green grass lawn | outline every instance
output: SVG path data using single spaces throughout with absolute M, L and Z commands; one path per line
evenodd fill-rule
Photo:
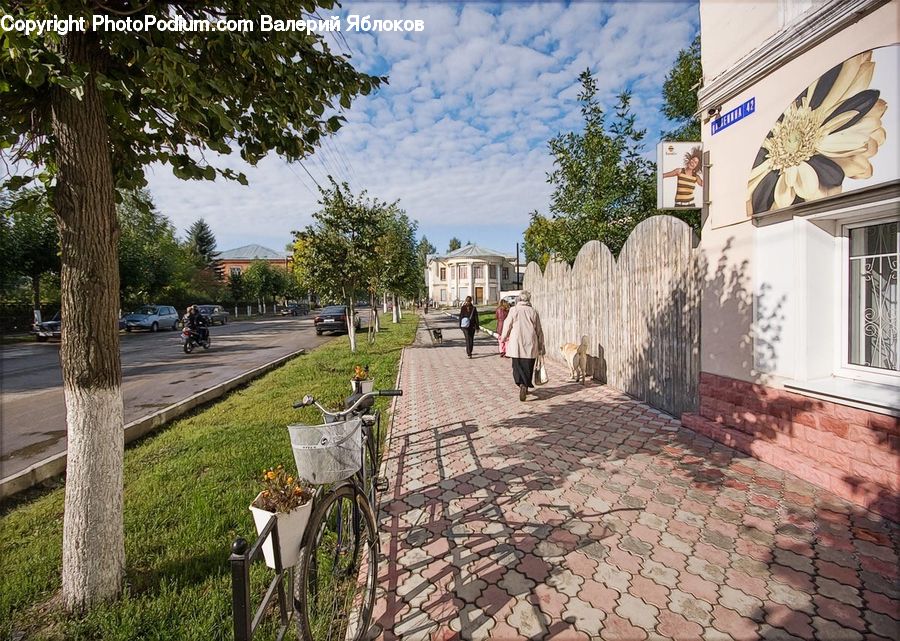
M 48 605 L 59 588 L 64 493 L 62 486 L 0 512 L 0 557 L 4 566 L 0 582 L 0 639 L 7 639 L 13 629 L 27 629 L 30 639 L 132 640 L 137 639 L 188 639 L 200 641 L 232 638 L 231 587 L 228 560 L 232 540 L 239 535 L 253 542 L 256 533 L 248 506 L 259 490 L 257 481 L 264 469 L 281 463 L 294 468 L 286 424 L 322 422 L 315 409 L 293 410 L 290 403 L 310 393 L 330 406 L 339 406 L 348 392 L 354 364 L 369 364 L 376 388 L 393 388 L 402 348 L 413 340 L 418 317 L 409 313 L 398 326 L 385 317 L 376 345 L 368 346 L 364 332 L 359 337 L 357 354 L 350 354 L 346 337 L 337 338 L 220 400 L 128 448 L 125 455 L 125 523 L 127 572 L 124 596 L 116 603 L 100 606 L 82 618 L 69 618 Z M 258 562 L 252 571 L 254 603 L 258 604 L 273 574 Z M 272 638 L 272 634 L 260 633 L 258 640 Z M 379 399 L 384 409 L 390 399 Z

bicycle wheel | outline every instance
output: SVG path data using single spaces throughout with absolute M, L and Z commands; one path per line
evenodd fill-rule
M 315 509 L 310 520 L 304 548 L 294 575 L 294 598 L 299 636 L 304 641 L 360 641 L 365 638 L 371 624 L 377 576 L 378 542 L 372 510 L 366 497 L 352 485 L 346 483 L 329 492 Z

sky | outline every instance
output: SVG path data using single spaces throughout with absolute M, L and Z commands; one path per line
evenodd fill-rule
M 171 219 L 182 237 L 193 221 L 203 217 L 215 233 L 220 252 L 251 243 L 282 251 L 292 239 L 291 231 L 305 227 L 318 207 L 318 185 L 327 185 L 329 175 L 383 201 L 397 200 L 441 253 L 453 236 L 513 255 L 533 211 L 547 212 L 552 187 L 545 179 L 553 164 L 546 144 L 555 134 L 580 129 L 578 74 L 588 67 L 595 73 L 602 102 L 610 108 L 621 89 L 631 89 L 638 126 L 647 129 L 646 152 L 651 158 L 660 132 L 670 126 L 661 113 L 663 82 L 679 51 L 688 46 L 700 27 L 698 7 L 694 1 L 544 2 L 378 3 L 345 1 L 340 14 L 424 21 L 424 32 L 347 32 L 342 20 L 342 39 L 329 38 L 329 44 L 365 73 L 389 76 L 389 83 L 371 95 L 357 98 L 343 114 L 348 122 L 310 158 L 290 165 L 273 154 L 251 168 L 234 155 L 215 162 L 246 172 L 249 187 L 226 181 L 202 182 L 178 180 L 165 165 L 148 168 L 149 187 L 159 210 Z

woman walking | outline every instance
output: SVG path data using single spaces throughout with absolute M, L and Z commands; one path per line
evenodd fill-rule
M 474 336 L 479 327 L 478 311 L 473 304 L 471 296 L 467 296 L 460 310 L 459 316 L 460 328 L 463 332 L 465 338 L 467 357 L 472 359 Z
M 498 336 L 499 350 L 500 356 L 505 358 L 506 356 L 507 342 L 502 340 L 502 333 L 505 320 L 509 314 L 510 306 L 506 300 L 502 300 L 497 308 L 495 312 L 496 320 L 496 332 Z
M 519 294 L 517 303 L 510 311 L 504 322 L 504 326 L 501 335 L 501 341 L 509 341 L 506 348 L 506 355 L 512 358 L 512 369 L 514 381 L 519 388 L 519 400 L 525 402 L 529 387 L 533 387 L 534 366 L 537 357 L 545 354 L 544 339 L 539 316 L 530 303 L 530 292 L 524 290 Z

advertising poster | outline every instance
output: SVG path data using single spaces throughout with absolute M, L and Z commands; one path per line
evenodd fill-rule
M 658 145 L 657 170 L 657 208 L 662 209 L 696 209 L 701 207 L 703 189 L 702 160 L 702 146 L 700 142 L 677 142 L 663 141 Z

